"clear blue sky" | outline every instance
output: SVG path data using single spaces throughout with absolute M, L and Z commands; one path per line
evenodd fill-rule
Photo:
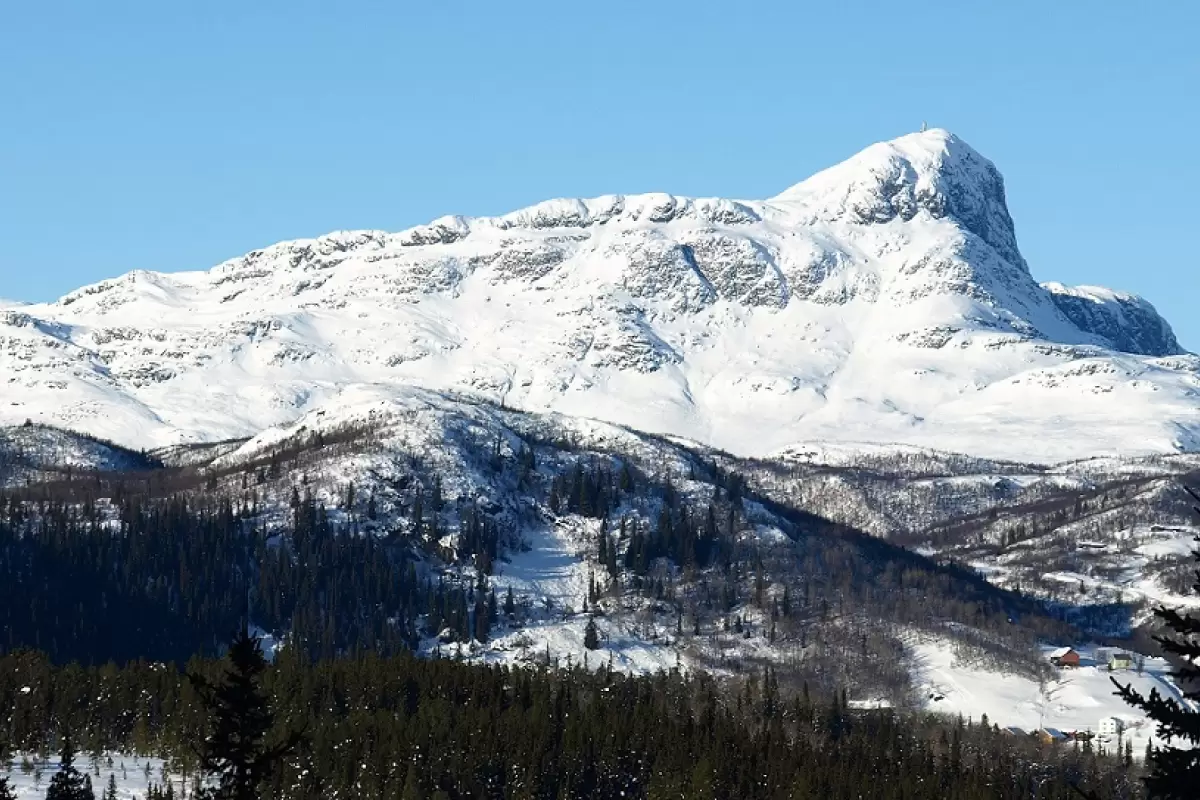
M 5 2 L 0 18 L 0 296 L 45 301 L 81 284 L 135 269 L 200 269 L 274 241 L 348 228 L 400 229 L 447 213 L 492 214 L 551 197 L 660 190 L 681 194 L 766 197 L 873 142 L 915 130 L 923 120 L 958 133 L 1001 167 L 1023 250 L 1037 278 L 1106 285 L 1144 294 L 1173 322 L 1185 346 L 1200 351 L 1200 158 L 1200 4 L 1107 2 L 929 3 L 507 2 L 120 2 Z

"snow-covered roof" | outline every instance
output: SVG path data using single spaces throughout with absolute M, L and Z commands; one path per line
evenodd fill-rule
M 1047 654 L 1049 658 L 1061 658 L 1069 653 L 1073 652 L 1073 648 L 1069 647 L 1063 647 L 1051 651 Z

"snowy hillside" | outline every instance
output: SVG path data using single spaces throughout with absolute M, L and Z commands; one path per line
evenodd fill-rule
M 996 461 L 919 448 L 839 443 L 810 443 L 780 452 L 775 458 L 736 462 L 754 487 L 777 501 L 868 532 L 936 558 L 947 558 L 981 571 L 991 583 L 1032 594 L 1069 610 L 1069 615 L 1098 635 L 1123 636 L 1130 627 L 1146 620 L 1154 604 L 1195 605 L 1193 551 L 1200 524 L 1184 487 L 1200 485 L 1200 454 L 1091 459 L 1048 466 Z
M 1182 352 L 1168 326 L 1145 301 L 1113 291 L 1036 283 L 1019 251 L 999 171 L 960 139 L 937 129 L 878 144 L 766 201 L 694 199 L 661 194 L 551 201 L 495 218 L 448 217 L 402 232 L 358 231 L 278 244 L 198 273 L 137 272 L 80 289 L 52 304 L 0 309 L 1 425 L 30 419 L 88 432 L 138 449 L 245 438 L 293 421 L 357 384 L 385 393 L 406 386 L 445 389 L 513 407 L 594 418 L 683 437 L 744 455 L 761 455 L 810 440 L 896 442 L 1037 463 L 1102 454 L 1200 449 L 1200 359 Z
M 962 715 L 978 722 L 986 714 L 990 723 L 1005 727 L 1016 727 L 1026 734 L 1049 728 L 1065 733 L 1090 732 L 1099 736 L 1098 745 L 1113 754 L 1128 744 L 1136 756 L 1142 756 L 1149 740 L 1162 745 L 1152 722 L 1115 695 L 1112 678 L 1147 696 L 1154 689 L 1162 695 L 1192 707 L 1171 678 L 1169 665 L 1161 658 L 1144 659 L 1143 668 L 1111 671 L 1094 660 L 1095 648 L 1083 648 L 1081 667 L 1056 669 L 1053 675 L 1041 681 L 1001 671 L 959 657 L 950 643 L 927 639 L 912 646 L 915 678 L 921 685 L 927 709 Z M 1103 720 L 1118 720 L 1119 736 L 1103 730 Z
M 42 425 L 24 424 L 12 427 L 0 427 L 0 488 L 30 481 L 52 480 L 59 475 L 74 470 L 126 471 L 151 469 L 160 465 L 156 459 L 89 436 Z
M 481 564 L 498 600 L 511 590 L 515 601 L 480 638 L 421 617 L 413 627 L 411 646 L 424 654 L 506 664 L 582 664 L 642 673 L 678 667 L 739 676 L 771 664 L 815 686 L 848 688 L 855 699 L 911 704 L 1026 726 L 1033 706 L 1049 708 L 1046 721 L 1085 729 L 1099 713 L 1117 714 L 1100 673 L 1080 669 L 1067 690 L 1039 674 L 1038 642 L 1085 641 L 1098 633 L 1087 607 L 1098 602 L 1123 632 L 1138 609 L 1112 605 L 1110 593 L 1140 587 L 1153 599 L 1177 599 L 1160 589 L 1164 570 L 1184 567 L 1190 530 L 1169 494 L 1197 463 L 1196 456 L 1135 460 L 1098 460 L 1045 468 L 911 448 L 834 444 L 794 448 L 777 460 L 746 461 L 607 423 L 565 415 L 529 413 L 417 387 L 347 386 L 291 423 L 243 440 L 159 451 L 157 477 L 143 483 L 147 463 L 98 443 L 38 425 L 0 430 L 0 436 L 41 459 L 27 476 L 52 484 L 45 490 L 16 481 L 14 496 L 105 497 L 118 486 L 171 499 L 187 492 L 237 499 L 244 528 L 275 539 L 294 529 L 300 492 L 349 540 L 368 539 L 415 569 L 430 586 L 479 587 Z M 630 555 L 640 534 L 661 539 L 678 525 L 702 538 L 714 526 L 724 559 L 681 563 L 670 550 L 642 567 Z M 575 510 L 552 499 L 565 476 L 596 473 L 602 486 L 625 485 L 603 510 Z M 1077 606 L 1073 628 L 1034 599 L 1066 569 L 1074 570 L 1062 602 Z M 971 572 L 938 565 L 926 554 L 976 566 L 995 585 L 1024 587 L 1024 597 L 997 591 Z M 257 620 L 283 648 L 294 644 L 291 619 Z M 847 507 L 878 521 L 877 540 L 833 523 L 856 524 Z M 495 558 L 481 559 L 480 525 L 496 537 Z M 612 573 L 596 543 L 603 533 L 621 563 Z M 203 549 L 205 566 L 236 568 L 225 556 Z M 92 510 L 116 525 L 114 504 L 99 501 Z M 60 461 L 79 466 L 77 475 L 47 469 Z M 598 646 L 584 646 L 589 622 L 597 628 Z M 1078 519 L 1060 515 L 1059 502 L 1078 507 Z M 735 473 L 760 495 L 736 491 Z M 1109 565 L 1124 583 L 1102 584 Z M 959 656 L 983 646 L 986 660 Z M 1020 526 L 1026 531 L 1018 542 L 1006 534 Z M 917 548 L 891 547 L 887 537 Z M 1074 588 L 1087 579 L 1088 595 Z

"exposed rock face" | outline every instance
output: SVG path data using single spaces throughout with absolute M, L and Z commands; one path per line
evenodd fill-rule
M 764 202 L 685 198 L 661 194 L 550 201 L 495 218 L 446 217 L 399 233 L 356 231 L 278 244 L 198 273 L 136 272 L 77 290 L 54 304 L 0 309 L 0 423 L 34 419 L 84 430 L 136 447 L 243 437 L 292 420 L 352 385 L 415 386 L 466 393 L 514 406 L 601 418 L 648 430 L 685 436 L 740 453 L 757 454 L 806 439 L 894 441 L 1039 461 L 1117 450 L 1171 450 L 1200 440 L 1199 381 L 1194 360 L 1161 358 L 1183 354 L 1168 325 L 1142 299 L 1105 290 L 1037 284 L 1019 251 L 1000 174 L 992 164 L 951 133 L 929 131 L 876 145 Z
M 1148 302 L 1137 296 L 1096 287 L 1068 287 L 1055 283 L 1043 284 L 1058 307 L 1079 329 L 1105 339 L 1114 350 L 1131 353 L 1160 356 L 1184 354 L 1170 327 Z

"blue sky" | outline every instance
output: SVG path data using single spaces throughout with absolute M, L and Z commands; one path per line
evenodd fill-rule
M 400 229 L 447 213 L 496 214 L 549 197 L 660 190 L 681 194 L 766 197 L 869 144 L 917 129 L 923 120 L 957 133 L 998 164 L 1005 176 L 1022 249 L 1038 279 L 1105 285 L 1144 294 L 1171 320 L 1185 346 L 1200 351 L 1200 261 L 1194 240 L 1200 221 L 1200 47 L 1200 5 L 1101 2 L 909 3 L 512 2 L 370 3 L 267 2 L 41 2 L 4 3 L 0 16 L 0 296 L 47 301 L 81 284 L 135 269 L 199 269 L 275 241 L 348 228 Z

